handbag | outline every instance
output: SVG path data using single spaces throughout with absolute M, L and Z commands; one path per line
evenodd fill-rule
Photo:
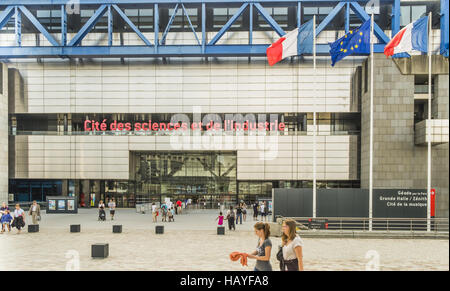
M 284 260 L 283 255 L 282 246 L 279 246 L 278 253 L 277 251 L 276 257 L 277 259 L 280 263 L 280 270 L 283 271 L 284 269 Z

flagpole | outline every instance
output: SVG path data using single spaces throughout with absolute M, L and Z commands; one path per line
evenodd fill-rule
M 374 15 L 372 12 L 371 17 L 371 21 L 370 44 L 370 58 L 371 62 L 370 66 L 371 70 L 370 75 L 370 138 L 369 161 L 369 231 L 373 231 L 373 105 L 374 101 L 373 90 L 374 61 L 373 47 L 374 37 L 373 33 L 374 23 Z
M 432 26 L 431 16 L 432 18 L 432 14 L 430 11 L 428 22 L 429 20 L 428 27 L 428 49 L 427 47 L 428 53 L 428 122 L 427 126 L 428 134 L 427 148 L 428 146 L 427 169 L 427 232 L 431 231 L 431 172 L 431 128 L 432 130 L 431 123 L 431 113 L 432 83 L 432 77 L 431 72 L 432 66 L 431 51 L 432 47 L 431 42 Z
M 316 218 L 316 194 L 317 196 L 316 189 L 316 135 L 317 131 L 316 118 L 316 100 L 317 96 L 316 83 L 316 35 L 315 37 L 316 31 L 316 17 L 317 16 L 313 15 L 313 84 L 314 90 L 313 113 L 313 167 L 313 218 Z

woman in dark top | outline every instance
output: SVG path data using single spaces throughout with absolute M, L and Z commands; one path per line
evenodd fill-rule
M 253 205 L 253 220 L 256 221 L 257 221 L 258 213 L 258 205 L 256 201 Z
M 257 259 L 254 271 L 272 271 L 272 267 L 270 263 L 271 252 L 272 246 L 271 240 L 269 239 L 270 233 L 270 227 L 268 223 L 257 222 L 254 227 L 255 233 L 259 238 L 256 251 L 255 251 L 248 255 L 248 258 Z

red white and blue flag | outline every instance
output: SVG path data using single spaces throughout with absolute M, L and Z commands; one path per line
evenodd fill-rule
M 274 43 L 269 46 L 266 51 L 267 59 L 270 66 L 272 66 L 283 59 L 289 57 L 303 54 L 308 53 L 312 53 L 313 47 L 313 18 L 311 20 L 283 36 Z
M 428 16 L 425 16 L 410 24 L 409 24 L 399 31 L 384 48 L 384 53 L 387 57 L 391 56 L 396 57 L 409 57 L 409 55 L 414 54 L 427 53 L 428 49 Z

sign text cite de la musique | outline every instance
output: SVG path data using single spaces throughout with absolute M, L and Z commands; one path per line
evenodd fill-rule
M 235 130 L 250 131 L 284 131 L 285 127 L 285 123 L 277 120 L 269 122 L 251 122 L 247 121 L 241 122 L 237 122 L 233 120 L 226 120 L 222 122 L 216 122 L 212 121 L 206 122 L 192 122 L 194 123 L 178 122 L 173 123 L 171 122 L 152 122 L 151 120 L 147 122 L 121 122 L 113 121 L 108 123 L 106 119 L 101 122 L 93 120 L 85 120 L 84 125 L 84 131 L 155 131 L 170 130 L 168 131 L 177 130 L 200 130 L 198 131 L 207 130 L 218 130 L 231 131 Z

